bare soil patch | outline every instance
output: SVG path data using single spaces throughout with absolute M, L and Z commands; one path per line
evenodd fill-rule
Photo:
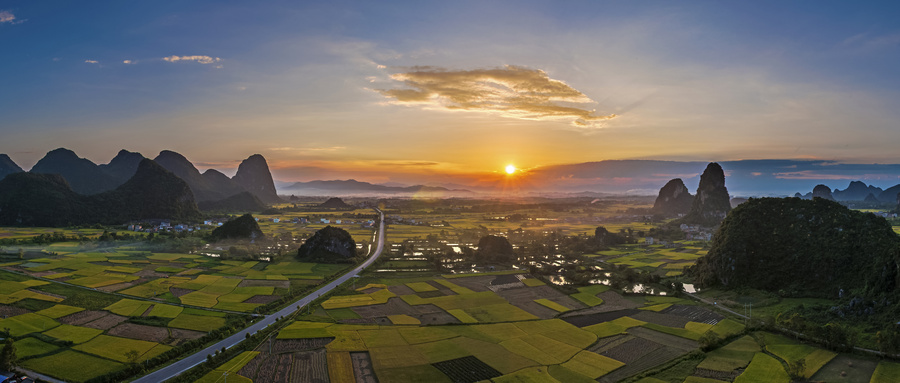
M 724 316 L 702 307 L 685 305 L 673 305 L 659 312 L 662 314 L 673 315 L 687 318 L 691 321 L 715 325 L 720 321 L 724 319 Z
M 564 315 L 561 319 L 569 323 L 578 327 L 585 327 L 600 323 L 608 322 L 625 316 L 632 316 L 640 312 L 640 310 L 632 309 L 625 309 L 623 310 L 584 314 L 583 311 L 578 314 L 582 315 L 572 316 L 568 316 Z
M 194 291 L 194 290 L 180 288 L 170 287 L 169 290 L 175 297 L 180 297 Z
M 132 275 L 134 275 L 143 278 L 152 279 L 163 278 L 167 278 L 169 274 L 154 272 L 156 271 L 148 269 L 144 269 L 140 271 Z
M 57 272 L 52 270 L 37 272 L 29 272 L 26 270 L 24 270 L 26 273 L 32 276 L 37 277 L 44 277 L 48 275 L 57 274 Z M 16 270 L 19 271 L 24 271 L 22 270 Z
M 445 312 L 442 311 L 438 312 L 416 315 L 414 317 L 420 320 L 423 325 L 436 325 L 451 324 L 460 323 L 457 318 Z
M 291 382 L 316 383 L 328 383 L 329 381 L 326 354 L 324 348 L 316 351 L 298 352 L 293 355 L 293 364 L 291 370 Z
M 632 318 L 647 322 L 669 327 L 680 328 L 684 328 L 685 326 L 691 319 L 676 315 L 663 314 L 645 310 L 639 310 L 641 311 L 631 316 Z
M 290 287 L 290 281 L 266 280 L 256 280 L 244 279 L 237 287 L 249 287 L 266 286 L 270 286 L 278 288 L 284 288 L 286 289 Z
M 127 338 L 161 343 L 169 338 L 169 332 L 167 328 L 142 325 L 131 323 L 122 323 L 117 326 L 109 330 L 107 334 Z
M 282 296 L 274 295 L 256 295 L 244 301 L 243 303 L 266 304 L 270 303 L 279 299 Z
M 206 333 L 198 331 L 189 330 L 173 328 L 169 328 L 170 333 L 172 338 L 182 340 L 187 340 L 198 339 L 206 335 Z
M 668 347 L 662 347 L 648 353 L 618 369 L 598 379 L 602 383 L 610 383 L 622 381 L 626 378 L 637 374 L 644 371 L 663 364 L 675 359 L 688 352 Z
M 106 286 L 99 287 L 96 289 L 102 291 L 107 292 L 113 292 L 125 289 L 133 286 L 137 284 L 138 283 L 132 282 L 122 282 L 124 283 L 120 283 Z
M 586 350 L 599 354 L 601 354 L 626 342 L 636 337 L 630 335 L 624 334 L 621 334 L 603 338 Z
M 362 293 L 367 294 L 371 294 L 381 290 L 383 289 L 376 287 L 371 287 L 373 288 L 369 288 L 359 291 Z
M 105 311 L 83 311 L 76 313 L 65 316 L 58 319 L 57 320 L 62 323 L 72 325 L 82 325 L 89 322 L 96 320 L 110 314 Z
M 559 313 L 555 310 L 549 308 L 534 302 L 534 300 L 546 298 L 558 303 L 568 308 L 573 309 L 583 308 L 584 305 L 548 286 L 530 287 L 524 287 L 524 283 L 522 288 L 514 288 L 497 291 L 497 294 L 504 298 L 512 304 L 542 319 L 548 319 L 556 317 Z
M 437 290 L 435 291 L 431 291 L 416 293 L 419 297 L 424 298 L 431 298 L 443 296 L 447 295 L 442 291 L 438 290 Z
M 152 311 L 155 306 L 156 305 L 152 305 L 146 309 L 146 310 L 139 316 L 144 317 L 148 316 L 151 311 Z
M 659 344 L 643 338 L 635 337 L 627 341 L 600 354 L 627 364 L 631 363 L 639 359 L 645 355 L 665 346 Z
M 315 338 L 293 339 L 285 339 L 275 340 L 272 346 L 272 352 L 275 353 L 296 352 L 307 351 L 323 348 L 336 338 L 331 337 L 326 338 Z
M 4 306 L 0 306 L 0 317 L 5 318 L 18 315 L 24 314 L 30 312 L 29 310 L 17 307 L 12 306 L 8 306 L 2 305 Z
M 730 371 L 718 371 L 700 368 L 696 368 L 692 375 L 694 376 L 725 381 L 732 381 L 745 370 L 742 368 L 738 370 Z
M 430 304 L 411 306 L 398 297 L 394 297 L 389 299 L 387 303 L 374 305 L 353 307 L 352 310 L 364 318 L 370 318 L 385 317 L 389 315 L 402 314 L 413 316 L 438 312 L 444 312 L 439 307 Z
M 356 380 L 357 383 L 378 383 L 372 364 L 370 356 L 368 352 L 351 352 L 350 355 Z
M 388 289 L 391 292 L 397 295 L 406 295 L 415 294 L 415 291 L 405 285 L 395 285 L 393 286 L 389 286 Z
M 695 341 L 668 334 L 663 333 L 642 327 L 632 327 L 626 332 L 634 336 L 644 338 L 671 348 L 679 349 L 683 351 L 688 352 L 698 348 L 699 344 Z
M 464 277 L 449 279 L 451 282 L 462 287 L 466 287 L 476 292 L 490 291 L 489 286 L 496 276 L 491 276 L 478 276 Z
M 113 314 L 108 314 L 108 315 L 84 324 L 81 326 L 92 328 L 104 330 L 108 330 L 114 327 L 127 320 L 127 317 L 117 315 Z

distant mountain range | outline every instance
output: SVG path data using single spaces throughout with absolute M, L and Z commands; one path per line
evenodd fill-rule
M 419 185 L 402 187 L 398 186 L 387 186 L 358 181 L 352 179 L 348 180 L 315 181 L 305 182 L 298 182 L 280 187 L 282 194 L 311 195 L 348 196 L 383 195 L 395 195 L 410 194 L 436 196 L 471 196 L 476 194 L 468 190 Z

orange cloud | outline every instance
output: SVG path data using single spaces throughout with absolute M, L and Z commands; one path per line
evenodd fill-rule
M 507 117 L 531 120 L 564 119 L 572 121 L 573 125 L 581 127 L 599 127 L 599 122 L 615 118 L 616 114 L 598 115 L 595 110 L 589 110 L 581 106 L 596 103 L 581 92 L 561 81 L 552 79 L 544 71 L 509 65 L 502 68 L 452 71 L 437 67 L 413 67 L 408 71 L 391 75 L 392 79 L 403 83 L 407 88 L 375 90 L 395 103 L 454 110 L 490 112 Z

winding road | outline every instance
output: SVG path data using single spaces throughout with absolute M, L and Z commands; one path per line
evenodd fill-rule
M 176 362 L 133 381 L 135 383 L 154 383 L 163 382 L 180 374 L 205 361 L 207 356 L 223 348 L 230 348 L 245 340 L 247 334 L 253 334 L 273 324 L 280 317 L 288 316 L 339 285 L 354 277 L 361 271 L 372 264 L 382 253 L 385 240 L 384 213 L 376 208 L 380 216 L 377 232 L 377 245 L 374 251 L 367 260 L 351 271 L 346 273 L 340 277 L 292 303 L 278 312 L 263 317 L 259 321 L 219 342 L 200 351 L 181 359 Z

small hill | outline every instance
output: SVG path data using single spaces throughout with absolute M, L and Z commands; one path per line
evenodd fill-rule
M 318 231 L 303 244 L 298 250 L 297 257 L 302 261 L 310 262 L 333 263 L 351 263 L 356 256 L 356 244 L 352 237 L 347 231 L 337 227 L 327 226 Z
M 608 247 L 624 244 L 628 241 L 626 238 L 618 234 L 610 232 L 604 227 L 598 226 L 595 230 L 594 238 L 601 246 Z
M 877 197 L 873 193 L 869 193 L 864 199 L 863 202 L 868 203 L 878 203 L 880 202 Z
M 881 193 L 877 195 L 878 199 L 883 202 L 894 203 L 900 201 L 900 199 L 898 199 L 898 195 L 900 195 L 900 184 L 899 184 L 886 189 Z
M 246 190 L 224 174 L 214 169 L 207 169 L 201 176 L 205 184 L 205 187 L 216 192 L 220 195 L 232 197 L 238 194 L 247 192 Z
M 140 163 L 145 157 L 139 153 L 132 152 L 122 149 L 117 154 L 108 164 L 102 164 L 98 167 L 107 174 L 114 178 L 119 184 L 122 184 L 129 180 L 136 172 Z
M 245 191 L 222 200 L 216 201 L 202 201 L 197 204 L 201 211 L 221 212 L 257 212 L 265 210 L 268 207 L 263 203 L 254 195 L 249 192 Z
M 199 219 L 200 215 L 191 193 L 185 182 L 152 161 L 145 159 L 140 164 L 134 176 L 118 188 L 107 192 L 87 196 L 76 193 L 61 175 L 55 174 L 22 173 L 12 174 L 0 181 L 0 225 L 61 227 L 69 225 L 102 224 L 119 224 L 137 220 L 152 219 L 167 219 L 190 221 Z
M 822 184 L 818 184 L 820 185 L 815 186 L 812 193 L 812 198 L 820 198 L 828 200 L 835 200 L 832 194 L 831 189 L 827 186 Z
M 483 237 L 479 240 L 477 254 L 478 259 L 488 262 L 507 264 L 513 263 L 516 259 L 516 255 L 511 244 L 509 242 L 507 238 L 499 236 L 488 235 Z
M 873 214 L 851 210 L 835 202 L 820 198 L 805 200 L 794 198 L 755 198 L 735 208 L 724 221 L 714 237 L 708 254 L 698 260 L 688 273 L 704 286 L 723 286 L 727 288 L 746 287 L 796 295 L 836 297 L 840 288 L 848 292 L 855 289 L 870 296 L 896 293 L 900 283 L 900 255 L 897 250 L 900 245 L 900 239 L 886 220 Z
M 23 169 L 20 167 L 5 154 L 0 154 L 0 181 L 6 176 L 10 174 L 23 172 Z
M 687 215 L 680 221 L 684 223 L 708 226 L 714 226 L 720 223 L 731 209 L 730 198 L 725 183 L 725 177 L 724 172 L 720 165 L 716 163 L 709 163 L 707 167 L 702 174 L 700 180 L 696 194 L 692 202 L 691 208 Z
M 76 193 L 88 195 L 111 190 L 121 184 L 116 179 L 109 175 L 93 162 L 84 158 L 79 158 L 75 152 L 64 148 L 59 148 L 49 152 L 31 168 L 30 173 L 57 174 L 62 176 Z
M 246 214 L 238 218 L 226 222 L 221 226 L 215 229 L 211 234 L 212 240 L 235 239 L 251 239 L 262 238 L 264 235 L 261 230 L 258 223 L 251 214 Z
M 335 197 L 327 199 L 327 201 L 317 206 L 321 208 L 336 209 L 344 209 L 353 208 L 353 206 L 345 203 L 342 199 Z
M 254 154 L 241 162 L 235 175 L 232 180 L 246 190 L 252 193 L 265 203 L 270 204 L 274 204 L 283 202 L 281 198 L 277 195 L 273 179 L 265 158 L 259 154 Z
M 680 214 L 685 214 L 689 212 L 694 198 L 689 191 L 680 178 L 669 180 L 660 190 L 657 198 L 652 209 L 652 213 L 667 216 L 676 216 Z

